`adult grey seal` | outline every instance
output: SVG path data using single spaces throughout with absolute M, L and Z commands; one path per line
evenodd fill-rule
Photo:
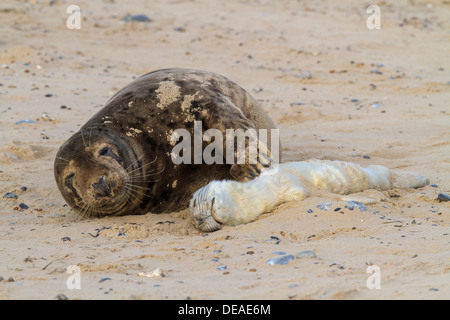
M 68 204 L 85 216 L 95 216 L 156 213 L 182 210 L 188 207 L 189 201 L 196 190 L 214 180 L 234 179 L 238 181 L 248 181 L 258 176 L 263 168 L 270 166 L 270 145 L 261 143 L 263 156 L 255 163 L 246 160 L 243 164 L 234 163 L 196 164 L 174 163 L 170 153 L 174 149 L 173 132 L 178 129 L 184 129 L 192 135 L 194 131 L 194 121 L 200 121 L 203 131 L 213 128 L 218 129 L 225 137 L 227 129 L 266 129 L 270 139 L 270 129 L 276 129 L 275 124 L 249 93 L 234 82 L 220 75 L 204 71 L 185 69 L 164 69 L 143 75 L 116 93 L 107 104 L 60 147 L 54 165 L 55 178 L 60 191 Z M 202 140 L 203 148 L 208 144 Z

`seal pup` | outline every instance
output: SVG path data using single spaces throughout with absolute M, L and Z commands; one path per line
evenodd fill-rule
M 219 229 L 224 225 L 236 225 L 248 223 L 255 220 L 262 214 L 285 202 L 305 199 L 314 187 L 324 189 L 337 194 L 349 194 L 363 191 L 369 189 L 387 190 L 395 188 L 418 188 L 429 184 L 429 179 L 412 172 L 393 171 L 383 166 L 373 165 L 363 168 L 356 164 L 340 161 L 311 160 L 307 161 L 293 162 L 280 164 L 276 174 L 272 174 L 268 171 L 264 172 L 258 177 L 248 183 L 241 183 L 234 181 L 213 181 L 196 191 L 191 199 L 189 208 L 195 226 L 202 231 L 211 232 Z
M 101 110 L 97 113 L 60 147 L 54 163 L 54 172 L 57 185 L 66 202 L 78 212 L 86 216 L 96 216 L 155 213 L 177 211 L 187 208 L 193 193 L 213 180 L 234 179 L 238 181 L 249 181 L 260 175 L 261 171 L 271 165 L 271 145 L 261 142 L 258 146 L 262 155 L 255 164 L 249 161 L 208 165 L 204 163 L 194 164 L 174 164 L 170 155 L 174 145 L 173 132 L 178 129 L 184 129 L 192 135 L 194 130 L 194 121 L 200 121 L 204 131 L 213 127 L 226 136 L 227 129 L 266 129 L 270 140 L 270 129 L 276 129 L 275 124 L 249 93 L 234 82 L 220 75 L 204 71 L 187 69 L 163 69 L 143 75 L 116 93 Z

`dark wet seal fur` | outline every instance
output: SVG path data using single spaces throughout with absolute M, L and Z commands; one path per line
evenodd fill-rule
M 235 83 L 222 76 L 204 71 L 184 69 L 165 69 L 143 75 L 116 93 L 97 114 L 92 117 L 85 125 L 62 145 L 56 156 L 54 167 L 55 178 L 60 191 L 69 205 L 85 216 L 97 216 L 170 212 L 187 208 L 190 199 L 196 190 L 214 180 L 233 179 L 245 181 L 258 176 L 262 165 L 198 164 L 173 164 L 170 154 L 175 144 L 169 139 L 174 129 L 187 129 L 193 137 L 194 121 L 202 121 L 202 129 L 216 128 L 222 131 L 224 138 L 226 129 L 273 129 L 277 128 L 266 113 L 246 91 Z M 267 151 L 268 158 L 271 151 Z

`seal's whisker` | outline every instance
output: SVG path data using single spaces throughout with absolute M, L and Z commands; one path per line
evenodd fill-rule
M 127 197 L 131 197 L 135 200 L 140 201 L 138 202 L 142 203 L 142 199 L 141 201 L 134 193 L 133 195 L 133 191 L 127 187 L 125 187 L 125 190 Z
M 142 201 L 141 200 L 137 198 L 137 196 L 133 194 L 131 190 L 126 186 L 124 188 L 124 192 L 127 198 L 128 197 L 132 197 L 137 200 L 141 202 L 142 204 Z
M 136 190 L 135 187 L 137 186 L 130 184 L 129 184 L 125 186 L 125 190 L 126 189 L 131 192 L 135 192 L 146 197 L 151 198 L 153 197 L 139 190 Z
M 154 163 L 157 159 L 157 157 L 152 161 L 148 163 L 144 164 L 143 164 L 135 169 L 128 171 L 129 168 L 143 157 L 143 155 L 135 161 L 129 166 L 124 170 L 126 171 L 130 174 L 136 171 L 138 171 L 144 168 L 145 167 L 150 165 Z M 151 169 L 150 172 L 157 169 Z
M 81 205 L 80 209 L 79 207 L 80 214 L 84 217 L 87 217 L 87 214 L 88 204 L 87 204 L 83 202 Z
M 165 166 L 163 166 L 163 167 L 160 171 L 156 172 L 150 172 L 156 169 L 149 170 L 151 171 L 141 172 L 133 172 L 139 169 L 142 169 L 140 168 L 136 169 L 131 172 L 128 172 L 129 175 L 134 175 L 134 174 L 138 175 L 142 175 L 141 176 L 145 174 L 150 176 L 155 175 L 161 174 L 165 169 Z
M 133 176 L 137 177 L 142 176 L 154 176 L 160 174 L 164 171 L 164 169 L 158 172 L 142 172 L 136 171 L 138 172 L 127 173 L 130 175 L 128 176 Z
M 160 178 L 156 180 L 149 180 L 145 179 L 141 178 L 143 179 L 132 179 L 132 182 L 135 183 L 155 183 L 160 181 L 162 179 Z
M 70 161 L 64 158 L 60 157 L 56 157 L 56 159 L 62 160 L 67 162 L 71 162 Z
M 82 202 L 79 207 L 79 210 L 78 210 L 81 216 L 85 218 L 89 218 L 93 217 L 99 213 L 100 212 L 93 204 Z
M 139 158 L 134 161 L 126 168 L 125 169 L 126 172 L 128 172 L 128 169 L 131 167 L 140 160 L 141 160 L 144 155 L 143 153 Z
M 140 186 L 136 185 L 132 183 L 130 183 L 129 186 L 133 186 L 131 187 L 136 188 L 144 190 L 150 190 L 151 192 L 152 188 Z
M 130 164 L 130 165 L 124 170 L 128 172 L 128 169 L 133 166 L 133 165 L 137 163 L 143 158 L 144 154 L 142 155 L 137 159 Z M 156 156 L 154 160 L 146 164 L 144 164 L 133 170 L 131 172 L 138 170 L 144 167 L 154 163 L 157 159 L 158 157 Z
M 128 173 L 128 169 L 130 169 L 134 164 L 140 160 L 141 160 L 144 155 L 142 154 L 141 156 L 132 162 L 129 166 L 125 168 L 125 172 L 126 170 Z
M 146 190 L 151 190 L 151 188 L 137 185 L 133 183 L 135 181 L 128 183 L 127 186 L 132 186 L 132 187 L 141 189 Z
M 130 189 L 128 186 L 126 186 L 124 187 L 127 193 L 127 195 L 132 197 L 136 200 L 140 202 L 142 205 L 143 201 L 141 200 L 134 194 L 133 193 L 135 190 Z
M 91 141 L 92 131 L 93 127 L 91 127 L 89 134 L 89 140 L 88 138 L 89 143 L 89 147 L 91 147 L 92 143 L 91 145 Z
M 88 204 L 86 212 L 86 217 L 92 217 L 94 212 L 94 209 L 91 204 Z
M 135 192 L 142 195 L 147 197 L 152 198 L 152 197 L 145 193 L 139 190 L 134 189 L 133 186 L 128 186 L 125 188 L 131 192 Z
M 86 142 L 84 138 L 83 129 L 81 129 L 80 132 L 85 149 L 86 147 L 87 149 L 87 145 Z
M 86 217 L 90 217 L 93 216 L 93 210 L 92 205 L 88 203 L 86 207 L 85 215 Z
M 155 174 L 154 174 L 147 176 L 141 173 L 136 173 L 134 174 L 129 176 L 130 180 L 133 182 L 157 182 L 161 180 L 161 177 L 156 177 L 159 179 L 153 180 L 150 179 L 151 177 L 157 175 Z

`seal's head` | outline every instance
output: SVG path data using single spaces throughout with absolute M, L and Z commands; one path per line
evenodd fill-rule
M 140 162 L 135 153 L 125 140 L 113 135 L 86 130 L 80 130 L 62 145 L 56 156 L 54 168 L 56 182 L 64 198 L 70 206 L 86 216 L 99 216 L 128 214 L 134 212 L 128 212 L 132 207 L 129 203 L 139 198 L 135 193 L 136 187 L 132 178 L 138 174 L 140 168 L 135 168 Z

